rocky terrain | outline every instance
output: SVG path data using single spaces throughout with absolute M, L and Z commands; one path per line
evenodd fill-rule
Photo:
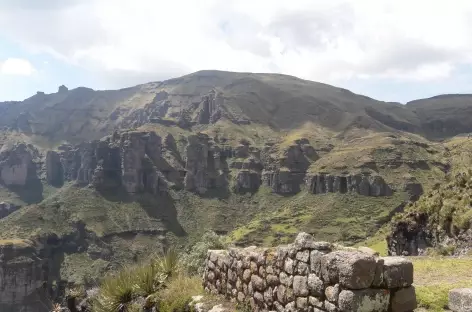
M 227 236 L 236 245 L 274 246 L 294 239 L 297 232 L 306 231 L 320 240 L 339 241 L 351 246 L 372 237 L 398 213 L 407 210 L 392 228 L 388 249 L 393 254 L 421 254 L 423 249 L 454 240 L 459 247 L 456 253 L 465 253 L 469 248 L 458 241 L 469 241 L 470 210 L 465 204 L 469 197 L 461 193 L 458 202 L 465 207 L 457 221 L 440 220 L 450 229 L 435 233 L 429 230 L 438 224 L 429 211 L 411 208 L 421 204 L 445 188 L 458 189 L 463 180 L 438 189 L 436 185 L 455 175 L 457 169 L 470 165 L 470 147 L 467 133 L 472 131 L 467 112 L 472 106 L 468 95 L 450 95 L 415 101 L 406 105 L 382 102 L 331 86 L 282 75 L 202 71 L 182 77 L 160 82 L 154 82 L 120 90 L 100 91 L 84 88 L 69 90 L 63 85 L 53 94 L 39 93 L 24 101 L 0 103 L 0 202 L 0 237 L 12 250 L 21 250 L 28 259 L 48 259 L 48 270 L 55 270 L 54 285 L 81 284 L 93 277 L 124 264 L 139 261 L 149 255 L 149 250 L 158 250 L 167 246 L 192 244 L 208 229 Z M 53 280 L 46 280 L 46 288 L 52 289 Z M 31 242 L 31 248 L 22 248 L 24 241 Z M 36 288 L 35 282 L 28 276 L 28 282 Z M 13 295 L 0 292 L 0 297 Z

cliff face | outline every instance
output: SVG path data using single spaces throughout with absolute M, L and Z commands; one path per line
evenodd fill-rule
M 126 131 L 121 133 L 116 133 L 101 140 L 81 144 L 77 146 L 65 145 L 61 146 L 58 151 L 48 151 L 46 157 L 46 175 L 48 183 L 55 185 L 61 185 L 67 181 L 75 181 L 80 185 L 90 185 L 99 190 L 107 190 L 122 187 L 128 193 L 132 194 L 147 191 L 153 193 L 167 190 L 166 178 L 159 171 L 159 162 L 161 158 L 161 138 L 153 132 Z
M 39 156 L 38 151 L 31 145 L 27 145 L 23 143 L 16 143 L 12 145 L 8 144 L 3 146 L 0 151 L 0 176 L 4 185 L 9 186 L 25 186 L 27 183 L 36 178 L 36 170 L 37 170 L 35 161 Z
M 21 241 L 15 241 L 10 243 L 6 242 L 0 247 L 0 310 L 13 312 L 18 311 L 48 311 L 46 301 L 48 275 L 47 266 L 47 259 L 41 258 L 36 248 Z

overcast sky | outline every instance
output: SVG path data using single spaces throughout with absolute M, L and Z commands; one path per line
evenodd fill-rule
M 20 100 L 33 95 L 36 91 L 55 92 L 60 84 L 70 87 L 85 86 L 97 89 L 120 88 L 145 82 L 162 80 L 204 69 L 282 73 L 335 85 L 382 100 L 403 102 L 444 93 L 472 93 L 472 0 L 350 0 L 171 0 L 0 0 L 0 100 Z

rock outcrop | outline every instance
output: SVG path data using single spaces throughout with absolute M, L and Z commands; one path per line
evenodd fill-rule
M 223 103 L 223 97 L 221 93 L 215 90 L 211 90 L 208 94 L 202 97 L 202 100 L 199 106 L 196 117 L 196 121 L 200 124 L 207 124 L 214 123 L 220 119 L 222 114 L 221 108 Z
M 161 157 L 161 138 L 153 132 L 126 131 L 120 133 L 116 132 L 112 135 L 101 140 L 81 144 L 77 146 L 64 145 L 60 147 L 58 151 L 49 151 L 46 156 L 46 171 L 47 181 L 51 184 L 61 184 L 65 181 L 75 181 L 80 185 L 91 185 L 100 190 L 107 190 L 122 187 L 128 193 L 132 194 L 147 191 L 153 193 L 167 190 L 166 180 L 158 167 Z
M 264 170 L 262 173 L 262 177 L 263 185 L 271 188 L 274 193 L 285 194 L 293 194 L 300 191 L 308 168 L 310 164 L 310 160 L 316 160 L 318 156 L 313 148 L 306 139 L 297 140 L 283 151 L 282 155 L 274 159 L 274 146 L 270 144 L 266 145 L 261 153 L 261 158 L 264 165 Z
M 0 219 L 1 219 L 7 216 L 21 207 L 10 203 L 2 202 L 0 202 Z
M 206 134 L 199 133 L 195 135 L 190 135 L 188 138 L 188 143 L 185 149 L 185 167 L 186 173 L 184 181 L 185 189 L 197 192 L 201 194 L 205 193 L 208 189 L 221 188 L 226 188 L 228 185 L 228 173 L 229 171 L 226 159 L 232 156 L 232 154 L 228 155 L 226 150 L 214 144 Z
M 36 173 L 36 165 L 33 160 L 39 156 L 38 151 L 33 146 L 22 143 L 16 143 L 12 145 L 6 143 L 0 150 L 0 177 L 3 184 L 7 186 L 25 186 L 30 181 L 37 178 Z
M 333 193 L 344 193 L 353 192 L 365 196 L 391 196 L 393 192 L 391 189 L 381 176 L 370 176 L 358 174 L 354 175 L 333 175 L 321 173 L 308 176 L 306 179 L 306 186 L 309 191 L 314 194 Z
M 416 256 L 426 254 L 427 248 L 444 248 L 444 250 L 455 255 L 467 255 L 472 249 L 472 229 L 462 230 L 457 233 L 447 233 L 439 229 L 432 226 L 428 223 L 428 215 L 425 213 L 417 213 L 411 212 L 405 215 L 403 219 L 392 224 L 391 231 L 387 237 L 388 255 Z
M 250 304 L 253 311 L 333 311 L 350 312 L 355 311 L 376 312 L 389 311 L 408 312 L 416 309 L 416 298 L 413 283 L 413 265 L 409 260 L 399 257 L 377 257 L 370 252 L 338 250 L 333 250 L 331 243 L 314 241 L 312 235 L 300 233 L 293 244 L 272 249 L 251 247 L 243 249 L 232 248 L 228 250 L 209 250 L 206 262 L 203 283 L 206 291 L 227 296 L 242 304 Z
M 31 243 L 18 240 L 10 242 L 2 241 L 0 248 L 0 310 L 13 312 L 20 311 L 33 311 L 44 312 L 49 311 L 46 303 L 47 285 L 47 259 L 43 259 L 34 247 L 28 244 Z

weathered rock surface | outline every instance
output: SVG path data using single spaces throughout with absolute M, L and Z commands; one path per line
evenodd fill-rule
M 454 312 L 468 312 L 472 311 L 472 288 L 461 288 L 459 289 L 454 289 L 449 292 L 449 299 L 448 308 Z
M 19 209 L 20 207 L 13 204 L 4 202 L 0 202 L 0 219 L 1 219 L 7 216 L 13 212 Z
M 36 166 L 33 160 L 39 156 L 38 151 L 33 146 L 22 143 L 16 143 L 11 145 L 9 144 L 4 145 L 0 150 L 0 178 L 4 185 L 11 186 L 25 186 L 30 180 L 37 179 L 36 172 Z
M 38 302 L 46 302 L 46 288 L 42 287 L 47 283 L 48 278 L 47 273 L 47 259 L 43 259 L 34 247 L 28 245 L 28 243 L 17 240 L 10 243 L 3 242 L 0 248 L 0 310 L 13 312 L 22 310 L 43 312 L 48 311 L 47 306 L 38 306 Z
M 49 183 L 55 185 L 60 185 L 66 181 L 75 181 L 80 185 L 91 185 L 100 190 L 106 190 L 121 187 L 127 192 L 131 194 L 147 191 L 153 193 L 167 190 L 167 182 L 158 167 L 161 159 L 161 138 L 152 132 L 126 131 L 121 133 L 115 133 L 99 141 L 94 141 L 76 146 L 64 145 L 60 147 L 58 151 L 49 151 L 46 156 L 46 176 Z
M 203 283 L 206 291 L 227 296 L 241 303 L 251 304 L 253 311 L 342 311 L 349 312 L 356 311 L 375 312 L 392 311 L 411 312 L 416 306 L 415 290 L 411 285 L 413 281 L 412 263 L 406 259 L 395 257 L 380 258 L 368 252 L 342 250 L 332 251 L 330 243 L 313 241 L 313 236 L 306 233 L 299 233 L 293 244 L 270 249 L 251 247 L 242 249 L 232 248 L 228 251 L 222 250 L 209 250 L 204 271 Z
M 354 192 L 364 196 L 391 196 L 393 192 L 386 182 L 379 176 L 352 175 L 340 176 L 335 176 L 327 174 L 314 174 L 316 175 L 311 175 L 306 178 L 306 186 L 309 191 L 314 194 L 333 193 L 343 193 Z

